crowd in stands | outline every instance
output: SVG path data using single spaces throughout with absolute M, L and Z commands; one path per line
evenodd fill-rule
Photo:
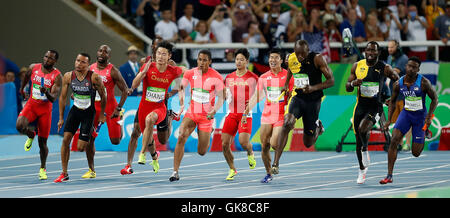
M 352 32 L 355 42 L 396 40 L 400 42 L 406 41 L 442 40 L 445 44 L 450 34 L 450 2 L 446 0 L 300 0 L 102 0 L 109 5 L 115 5 L 120 8 L 122 15 L 152 39 L 156 36 L 178 43 L 184 42 L 205 43 L 229 43 L 233 42 L 254 43 L 268 43 L 269 47 L 274 47 L 283 42 L 293 42 L 299 39 L 304 39 L 309 42 L 310 49 L 317 52 L 323 52 L 326 47 L 325 43 L 342 41 L 342 30 L 349 27 Z M 422 60 L 433 59 L 434 47 L 404 47 L 403 52 L 409 56 L 418 56 Z M 340 49 L 335 48 L 328 51 L 329 61 L 353 62 L 355 57 L 343 58 Z M 222 49 L 213 56 L 224 59 L 224 54 Z M 440 55 L 440 60 L 449 61 L 449 55 Z M 440 48 L 441 54 L 449 51 L 448 46 Z M 258 49 L 252 51 L 252 55 L 258 55 Z M 388 55 L 386 50 L 384 58 Z

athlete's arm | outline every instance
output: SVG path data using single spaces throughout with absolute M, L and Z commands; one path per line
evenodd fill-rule
M 385 76 L 389 78 L 394 82 L 398 80 L 399 78 L 398 74 L 394 71 L 390 65 L 386 64 L 385 67 L 384 72 Z
M 314 61 L 314 65 L 318 68 L 319 68 L 322 73 L 325 77 L 327 79 L 323 82 L 312 86 L 307 85 L 304 89 L 303 91 L 305 94 L 320 90 L 323 90 L 333 86 L 334 84 L 334 77 L 332 72 L 327 63 L 322 55 L 319 54 L 315 56 Z
M 105 91 L 105 87 L 102 80 L 98 74 L 97 73 L 93 73 L 91 77 L 91 81 L 93 82 L 94 89 L 95 88 L 99 94 L 101 98 L 101 110 L 99 116 L 99 122 L 104 123 L 106 120 L 104 114 L 107 101 Z
M 351 69 L 351 71 L 348 80 L 346 84 L 346 91 L 348 92 L 352 92 L 354 91 L 354 87 L 362 84 L 362 80 L 358 79 L 357 78 L 355 71 L 356 71 L 357 63 L 354 63 Z
M 44 93 L 49 101 L 53 103 L 57 98 L 60 93 L 61 89 L 62 82 L 62 78 L 61 74 L 58 74 L 56 78 L 55 77 L 55 82 L 50 91 L 50 92 L 45 88 L 41 87 L 42 90 L 44 90 Z
M 219 83 L 223 83 L 221 84 L 220 84 L 223 89 L 224 90 L 217 91 L 215 91 L 216 96 L 218 97 L 217 100 L 219 101 L 215 102 L 214 109 L 208 113 L 207 117 L 209 118 L 207 119 L 213 119 L 216 113 L 223 105 L 225 98 L 224 91 L 227 88 L 225 88 L 222 80 L 221 79 Z M 216 87 L 217 89 L 217 86 Z
M 438 104 L 438 97 L 436 92 L 433 88 L 430 82 L 427 78 L 423 77 L 421 84 L 423 92 L 424 92 L 429 96 L 432 101 L 431 101 L 427 116 L 426 115 L 425 124 L 429 127 L 431 124 L 432 116 Z
M 145 66 L 143 70 L 139 72 L 133 80 L 132 84 L 131 89 L 129 92 L 129 94 L 141 84 L 142 80 L 146 77 L 146 73 L 148 70 L 151 64 L 150 59 L 149 61 L 145 63 Z
M 384 126 L 384 129 L 387 130 L 388 130 L 390 124 L 392 119 L 393 114 L 396 108 L 396 101 L 399 94 L 400 89 L 399 88 L 399 83 L 397 80 L 395 83 L 394 81 L 392 93 L 389 104 L 388 111 L 388 118 Z
M 21 84 L 20 91 L 19 89 L 20 95 L 21 93 L 23 97 L 26 98 L 24 90 L 25 86 L 27 85 L 31 78 L 32 70 L 35 64 L 31 64 L 25 74 L 24 79 Z
M 184 85 L 180 84 L 180 88 L 178 92 L 179 99 L 180 109 L 179 113 L 177 114 L 181 115 L 183 113 L 184 107 L 185 91 Z
M 59 100 L 59 120 L 57 124 L 58 126 L 58 132 L 62 127 L 64 123 L 64 110 L 66 105 L 68 89 L 70 83 L 71 75 L 72 77 L 72 72 L 68 72 L 63 76 L 62 83 L 61 92 Z
M 128 89 L 128 87 L 125 81 L 122 76 L 122 75 L 116 67 L 113 67 L 111 71 L 111 76 L 115 84 L 117 85 L 121 92 L 121 96 L 120 101 L 114 111 L 111 118 L 113 118 L 118 117 L 123 106 L 126 100 L 128 95 L 127 91 Z
M 289 67 L 289 55 L 286 55 L 285 62 L 286 66 L 288 66 L 287 69 L 287 74 L 285 83 L 283 89 L 281 91 L 283 92 L 284 91 L 286 95 L 290 91 L 289 88 L 289 84 L 293 74 L 292 73 Z

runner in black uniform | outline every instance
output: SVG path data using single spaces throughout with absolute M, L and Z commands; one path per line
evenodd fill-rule
M 323 90 L 334 85 L 334 76 L 326 61 L 320 53 L 310 52 L 306 40 L 299 40 L 295 42 L 294 52 L 287 57 L 288 72 L 286 82 L 294 76 L 294 87 L 291 96 L 287 105 L 288 109 L 284 117 L 284 121 L 280 137 L 277 143 L 279 147 L 275 151 L 275 158 L 271 170 L 273 174 L 278 174 L 279 170 L 279 160 L 288 139 L 288 134 L 294 127 L 296 121 L 302 117 L 304 126 L 304 131 L 303 140 L 306 147 L 314 145 L 319 135 L 323 134 L 323 126 L 320 120 L 318 119 L 321 105 L 321 100 L 323 96 Z M 284 88 L 285 93 L 289 93 L 288 84 L 287 82 Z M 322 83 L 322 74 L 327 79 Z
M 77 146 L 78 150 L 82 150 L 86 147 L 87 150 L 92 150 L 94 146 L 88 146 L 91 139 L 91 135 L 93 130 L 93 122 L 96 111 L 95 110 L 95 97 L 97 90 L 101 98 L 101 112 L 98 121 L 104 123 L 106 119 L 104 113 L 106 103 L 105 88 L 99 75 L 89 70 L 89 66 L 90 58 L 88 54 L 80 53 L 77 57 L 75 63 L 75 70 L 64 75 L 60 99 L 59 100 L 59 112 L 58 131 L 61 129 L 64 123 L 64 112 L 68 91 L 69 86 L 73 90 L 74 103 L 68 115 L 64 129 L 64 137 L 62 143 L 61 150 L 62 174 L 53 182 L 58 183 L 69 180 L 67 170 L 70 153 L 69 145 L 73 136 L 80 125 L 80 134 Z M 93 166 L 89 166 L 94 173 Z
M 393 70 L 391 66 L 378 60 L 379 52 L 379 46 L 377 42 L 372 41 L 367 44 L 365 51 L 366 58 L 353 64 L 350 75 L 346 84 L 346 92 L 353 92 L 354 87 L 358 87 L 357 98 L 357 102 L 354 110 L 353 119 L 353 127 L 356 138 L 356 152 L 360 168 L 357 181 L 358 185 L 364 183 L 367 171 L 370 161 L 369 154 L 367 150 L 368 142 L 370 135 L 370 131 L 375 123 L 377 123 L 381 116 L 385 116 L 382 113 L 383 108 L 382 107 L 381 91 L 386 77 L 389 77 L 393 82 L 397 81 L 399 77 Z

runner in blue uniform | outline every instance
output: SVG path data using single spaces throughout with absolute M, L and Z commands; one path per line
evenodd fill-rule
M 433 113 L 437 106 L 438 102 L 438 97 L 429 80 L 418 73 L 420 69 L 421 60 L 416 57 L 410 57 L 406 66 L 406 75 L 402 77 L 394 83 L 391 101 L 389 105 L 388 120 L 383 128 L 388 129 L 391 118 L 396 106 L 395 101 L 398 95 L 404 96 L 404 108 L 400 113 L 394 127 L 392 140 L 388 152 L 388 172 L 387 177 L 380 181 L 380 184 L 385 184 L 394 182 L 392 177 L 394 165 L 397 157 L 397 146 L 400 142 L 405 134 L 412 128 L 412 153 L 416 158 L 420 155 L 424 147 L 425 133 L 424 127 L 430 127 Z M 425 106 L 426 94 L 430 97 L 431 101 L 429 110 L 427 113 L 426 104 Z

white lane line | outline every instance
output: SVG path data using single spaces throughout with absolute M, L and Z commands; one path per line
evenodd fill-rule
M 257 180 L 253 180 L 223 184 L 219 185 L 215 184 L 209 186 L 191 189 L 189 190 L 180 190 L 169 192 L 156 193 L 147 195 L 137 196 L 135 197 L 137 198 L 152 197 L 157 197 L 165 195 L 177 194 L 186 193 L 190 193 L 199 191 L 199 192 L 207 190 L 211 190 L 213 187 L 215 191 L 222 190 L 218 187 L 234 186 L 238 187 L 235 188 L 244 189 L 247 187 L 239 186 L 236 185 L 241 184 L 247 184 L 250 182 L 254 182 L 259 181 L 257 178 Z M 334 156 L 316 159 L 304 160 L 285 164 L 280 164 L 280 166 L 283 166 L 297 164 L 311 162 L 326 160 L 344 157 L 348 156 L 346 155 L 338 155 Z M 223 176 L 223 172 L 220 173 L 210 174 L 208 176 L 218 175 L 222 174 Z M 252 169 L 248 169 L 246 170 L 242 170 L 239 172 L 244 172 L 249 171 Z M 261 169 L 265 169 L 264 167 L 261 167 L 257 168 L 251 170 Z M 193 178 L 193 176 L 189 177 L 185 177 L 188 178 Z

